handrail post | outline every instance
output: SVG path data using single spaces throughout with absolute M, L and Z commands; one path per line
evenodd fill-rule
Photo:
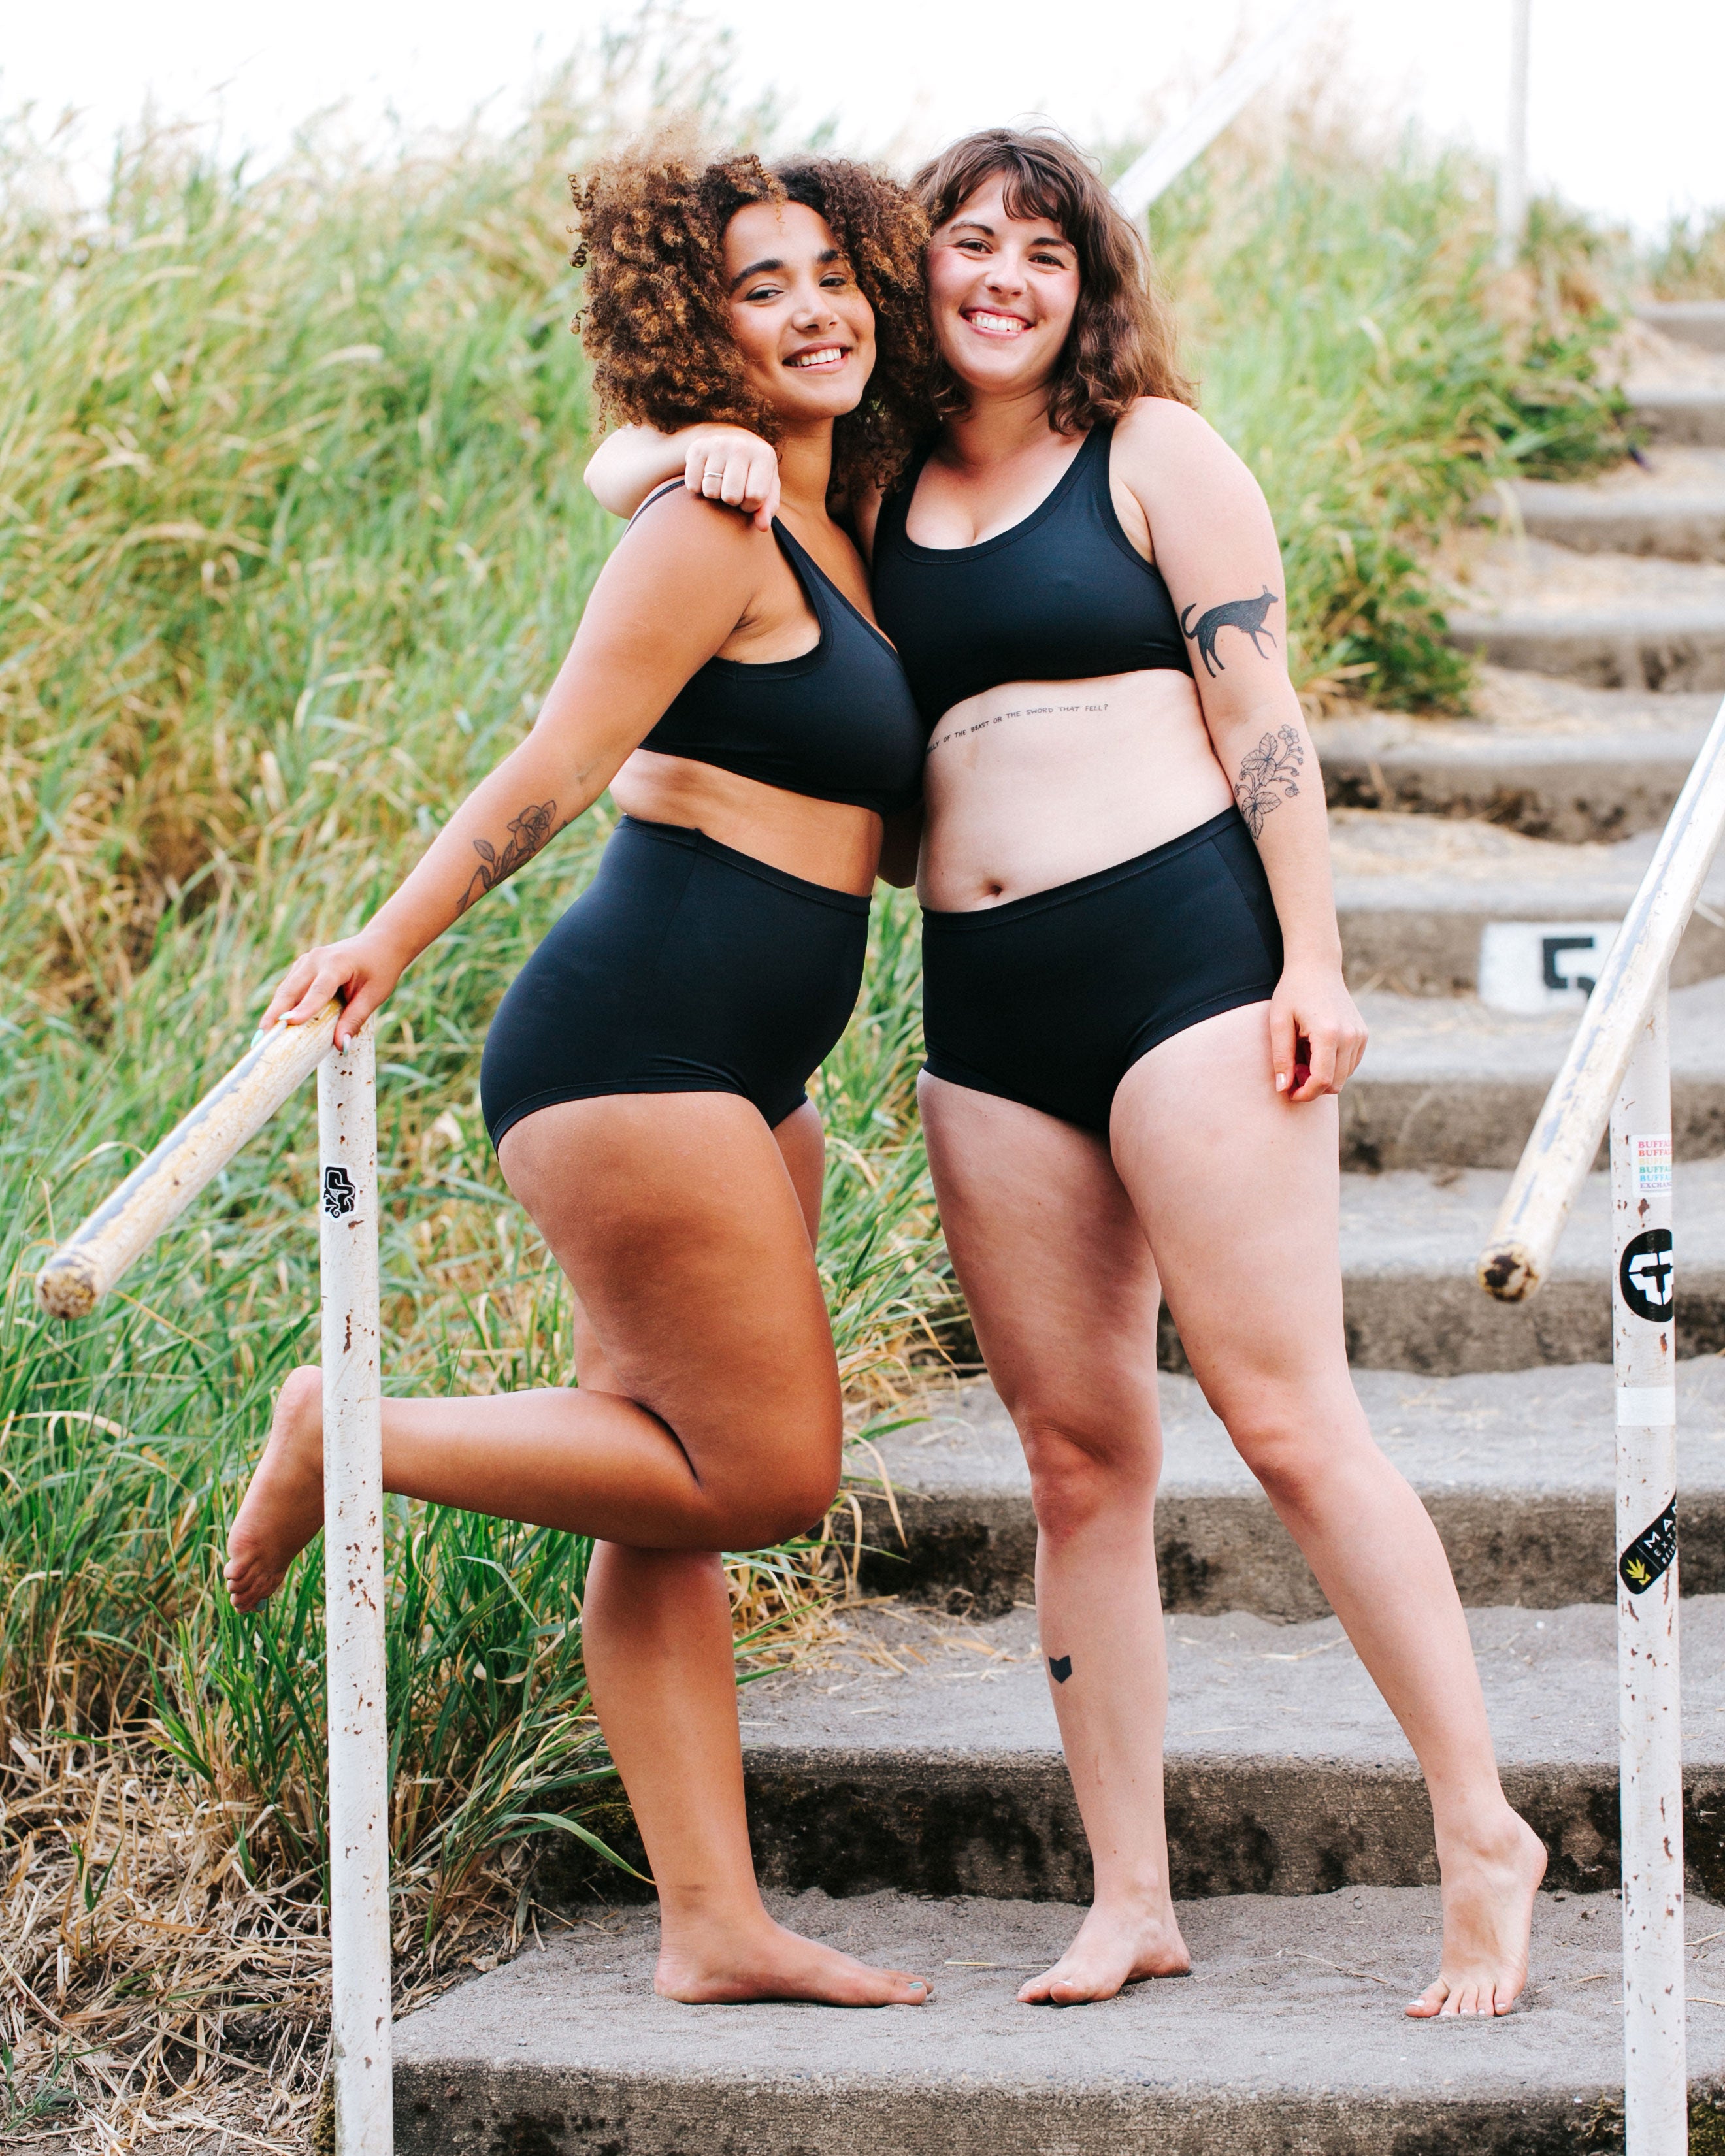
M 1614 1353 L 1616 1417 L 1616 1525 L 1625 2018 L 1626 2156 L 1682 2156 L 1688 2147 L 1684 1978 L 1683 1840 L 1676 1512 L 1675 1303 L 1671 1224 L 1671 1136 L 1666 982 L 1661 981 L 1639 1034 L 1611 1112 Z
M 383 1502 L 381 1452 L 380 1317 L 374 1045 L 369 1027 L 318 1066 L 320 1248 L 321 1277 L 333 2079 L 337 2156 L 392 2156 L 393 2109 L 387 1727 L 385 1709 Z
M 1510 0 L 1511 44 L 1505 146 L 1497 182 L 1497 259 L 1501 267 L 1510 268 L 1518 258 L 1526 233 L 1528 201 L 1528 121 L 1530 24 L 1531 0 Z

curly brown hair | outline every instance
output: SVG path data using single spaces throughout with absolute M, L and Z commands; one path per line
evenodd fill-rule
M 1171 309 L 1158 286 L 1145 238 L 1121 210 L 1091 162 L 1070 139 L 1055 129 L 1014 130 L 981 130 L 952 145 L 917 172 L 911 186 L 933 229 L 944 223 L 990 179 L 1003 177 L 1004 208 L 1011 217 L 1044 218 L 1056 223 L 1079 256 L 1080 293 L 1074 321 L 1054 377 L 1049 408 L 1050 423 L 1062 434 L 1082 432 L 1122 415 L 1136 398 L 1155 395 L 1195 406 L 1195 389 L 1177 365 L 1178 332 Z M 968 393 L 942 362 L 934 382 L 937 407 L 944 414 L 968 408 Z
M 834 426 L 834 493 L 848 498 L 869 481 L 886 490 L 904 468 L 915 440 L 933 424 L 933 347 L 922 266 L 927 223 L 910 192 L 883 172 L 854 162 L 808 156 L 767 165 L 748 151 L 708 156 L 662 137 L 611 157 L 571 184 L 580 234 L 572 260 L 586 272 L 582 313 L 573 323 L 593 362 L 600 413 L 612 422 L 648 424 L 666 433 L 700 421 L 737 423 L 776 440 L 778 419 L 749 391 L 732 332 L 723 264 L 724 233 L 733 214 L 752 203 L 796 201 L 824 217 L 874 314 L 877 358 L 860 405 Z

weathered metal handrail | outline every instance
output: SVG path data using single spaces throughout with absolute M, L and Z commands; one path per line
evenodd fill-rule
M 341 1051 L 332 1043 L 341 1006 L 333 1003 L 305 1026 L 272 1028 L 49 1260 L 37 1276 L 38 1300 L 52 1315 L 83 1317 L 275 1113 L 315 1067 L 318 1072 L 320 1173 L 318 1183 L 323 1392 L 333 2076 L 338 2156 L 391 2156 L 393 2108 L 379 1314 L 374 1050 L 368 1024 Z
M 1629 2156 L 1683 2156 L 1688 2147 L 1683 1913 L 1684 1871 L 1676 1496 L 1676 1360 L 1668 970 L 1725 828 L 1725 703 L 1722 705 L 1591 994 L 1575 1037 L 1522 1156 L 1478 1269 L 1482 1287 L 1505 1301 L 1525 1301 L 1546 1278 L 1565 1221 L 1609 1124 L 1613 1233 L 1611 1286 L 1616 1430 L 1615 1516 L 1619 1662 L 1626 2149 Z
M 1181 121 L 1162 134 L 1114 185 L 1114 196 L 1127 214 L 1136 218 L 1222 133 L 1254 95 L 1266 85 L 1329 0 L 1298 0 L 1271 31 L 1223 70 Z

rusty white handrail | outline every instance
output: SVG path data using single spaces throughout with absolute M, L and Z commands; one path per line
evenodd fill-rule
M 1257 92 L 1267 85 L 1280 64 L 1290 56 L 1321 11 L 1333 0 L 1299 0 L 1267 34 L 1220 73 L 1179 122 L 1163 133 L 1119 179 L 1112 192 L 1126 214 L 1137 218 L 1211 145 Z
M 333 1002 L 305 1026 L 272 1028 L 48 1260 L 35 1283 L 42 1307 L 61 1318 L 84 1317 L 316 1068 L 319 1110 L 319 1204 L 324 1442 L 333 2077 L 337 2156 L 391 2156 L 393 2107 L 379 1313 L 374 1046 L 369 1024 L 341 1051 L 332 1043 L 341 1006 Z
M 1625 2148 L 1629 2156 L 1684 2156 L 1688 2146 L 1683 1909 L 1684 1873 L 1676 1498 L 1676 1353 L 1668 995 L 1669 968 L 1725 828 L 1725 703 L 1722 705 L 1591 994 L 1575 1038 L 1527 1143 L 1478 1269 L 1482 1287 L 1512 1303 L 1534 1295 L 1549 1270 L 1563 1226 L 1609 1126 L 1613 1231 L 1611 1287 L 1616 1435 L 1615 1522 L 1624 1967 Z

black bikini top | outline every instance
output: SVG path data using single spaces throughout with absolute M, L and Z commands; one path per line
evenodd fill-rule
M 1001 534 L 967 548 L 938 549 L 921 546 L 906 536 L 906 517 L 927 450 L 879 514 L 871 586 L 876 613 L 897 649 L 926 724 L 931 728 L 955 705 L 1004 682 L 1077 680 L 1153 669 L 1194 672 L 1176 612 L 1162 573 L 1135 550 L 1121 527 L 1109 488 L 1109 454 L 1113 429 L 1111 424 L 1095 427 L 1054 489 L 1026 518 Z
M 863 807 L 886 816 L 919 798 L 926 734 L 898 656 L 886 639 L 835 587 L 778 519 L 773 531 L 820 627 L 815 648 L 791 660 L 755 663 L 712 657 L 691 676 L 639 746 L 658 752 L 713 765 L 797 794 Z M 680 480 L 655 492 L 649 503 L 681 485 Z

